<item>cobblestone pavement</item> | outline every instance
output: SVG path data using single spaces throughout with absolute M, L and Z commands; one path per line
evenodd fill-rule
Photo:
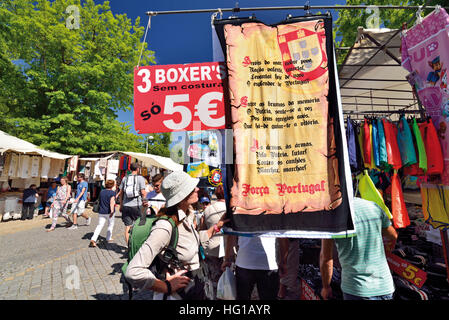
M 119 300 L 128 299 L 128 288 L 123 282 L 121 267 L 126 260 L 126 247 L 124 237 L 124 226 L 119 212 L 116 213 L 112 244 L 105 241 L 106 231 L 106 224 L 100 235 L 97 248 L 88 247 L 90 239 L 97 225 L 98 215 L 86 208 L 86 212 L 93 218 L 90 226 L 86 226 L 84 217 L 79 218 L 79 226 L 77 230 L 69 230 L 64 227 L 64 218 L 59 218 L 57 227 L 54 232 L 47 233 L 46 229 L 51 226 L 51 220 L 39 216 L 27 221 L 10 221 L 0 223 L 0 300 Z M 133 295 L 135 300 L 149 299 L 149 293 Z M 79 277 L 79 286 L 75 281 Z

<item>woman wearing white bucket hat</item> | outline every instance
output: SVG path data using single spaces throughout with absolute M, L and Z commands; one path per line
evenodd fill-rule
M 228 220 L 222 220 L 207 230 L 197 232 L 193 226 L 194 214 L 190 206 L 198 201 L 197 186 L 199 180 L 182 171 L 177 171 L 168 175 L 162 182 L 161 190 L 166 200 L 166 208 L 162 208 L 160 212 L 172 218 L 177 225 L 179 236 L 176 251 L 179 261 L 182 266 L 181 270 L 174 270 L 173 274 L 166 274 L 166 280 L 159 279 L 149 268 L 156 256 L 164 252 L 170 242 L 172 231 L 172 227 L 169 221 L 161 219 L 155 223 L 148 238 L 130 262 L 127 268 L 125 276 L 135 288 L 152 290 L 159 294 L 155 294 L 154 299 L 163 297 L 171 300 L 190 299 L 205 299 L 204 292 L 199 273 L 200 267 L 199 249 L 200 243 L 204 243 L 220 230 Z M 189 283 L 193 280 L 194 287 Z

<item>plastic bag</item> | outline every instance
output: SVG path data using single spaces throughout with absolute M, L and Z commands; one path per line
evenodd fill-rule
M 217 299 L 222 300 L 236 300 L 236 282 L 234 273 L 233 273 L 229 267 L 228 266 L 219 279 L 217 286 Z

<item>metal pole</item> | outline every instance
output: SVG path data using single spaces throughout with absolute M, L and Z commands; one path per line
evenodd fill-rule
M 370 5 L 344 5 L 340 6 L 336 5 L 326 6 L 308 6 L 291 6 L 273 7 L 269 7 L 235 8 L 225 8 L 205 9 L 185 10 L 163 11 L 147 11 L 146 15 L 156 16 L 156 15 L 179 14 L 204 13 L 211 13 L 219 11 L 224 12 L 258 11 L 285 10 L 311 10 L 326 9 L 337 10 L 354 9 L 358 10 L 367 9 Z M 380 9 L 411 10 L 416 10 L 420 8 L 435 9 L 437 6 L 402 6 L 380 5 L 375 6 Z M 449 7 L 441 7 L 447 10 L 449 9 Z

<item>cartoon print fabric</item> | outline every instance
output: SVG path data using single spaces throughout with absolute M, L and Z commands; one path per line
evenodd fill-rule
M 447 87 L 447 69 L 449 65 L 449 16 L 444 8 L 434 11 L 422 20 L 423 21 L 404 33 L 402 39 L 402 66 L 410 72 L 409 80 L 416 89 L 419 98 L 432 120 L 434 127 L 436 128 L 441 147 L 444 160 L 444 168 L 441 177 L 441 182 L 449 186 L 449 91 Z

